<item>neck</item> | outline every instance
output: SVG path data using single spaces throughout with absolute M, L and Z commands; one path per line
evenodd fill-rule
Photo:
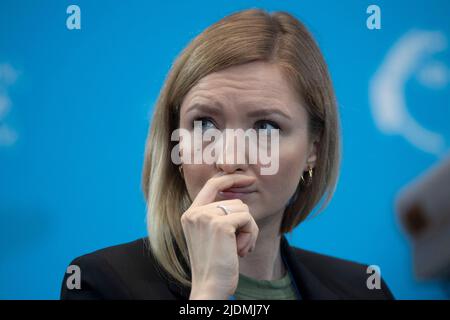
M 274 280 L 281 279 L 285 274 L 286 270 L 281 256 L 280 247 L 281 236 L 279 231 L 283 214 L 277 214 L 262 220 L 257 221 L 259 232 L 254 251 L 250 253 L 245 257 L 239 259 L 239 272 L 246 276 L 260 280 Z

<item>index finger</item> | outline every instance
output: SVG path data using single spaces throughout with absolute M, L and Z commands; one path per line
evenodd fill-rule
M 219 192 L 227 189 L 233 187 L 243 187 L 247 186 L 251 184 L 255 181 L 255 177 L 243 175 L 244 174 L 228 174 L 220 176 L 216 176 L 209 179 L 197 195 L 192 204 L 192 206 L 200 206 L 205 205 L 214 201 L 218 193 Z

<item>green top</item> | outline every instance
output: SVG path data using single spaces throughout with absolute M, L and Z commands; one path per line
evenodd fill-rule
M 294 286 L 290 277 L 289 272 L 286 272 L 286 274 L 283 278 L 275 280 L 259 280 L 248 277 L 242 274 L 239 274 L 239 279 L 237 288 L 234 294 L 235 299 L 240 300 L 295 300 L 297 299 Z

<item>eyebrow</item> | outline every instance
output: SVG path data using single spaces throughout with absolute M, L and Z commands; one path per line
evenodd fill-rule
M 186 114 L 187 113 L 198 110 L 201 111 L 205 112 L 209 112 L 213 114 L 221 114 L 222 112 L 222 107 L 219 106 L 221 105 L 217 103 L 213 103 L 212 105 L 198 103 L 194 103 L 186 110 Z
M 253 118 L 269 116 L 269 115 L 276 114 L 289 120 L 293 119 L 289 115 L 277 108 L 264 107 L 264 108 L 251 111 L 247 112 L 247 116 Z M 219 103 L 214 103 L 214 101 L 211 105 L 207 104 L 195 103 L 190 106 L 185 112 L 188 113 L 197 110 L 205 112 L 208 112 L 212 114 L 219 115 L 222 113 L 223 106 Z

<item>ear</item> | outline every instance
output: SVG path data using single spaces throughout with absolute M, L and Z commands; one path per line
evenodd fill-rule
M 306 164 L 306 168 L 303 170 L 307 171 L 308 169 L 308 167 L 310 167 L 314 168 L 316 164 L 317 158 L 317 154 L 320 141 L 317 139 L 310 144 L 308 156 Z

